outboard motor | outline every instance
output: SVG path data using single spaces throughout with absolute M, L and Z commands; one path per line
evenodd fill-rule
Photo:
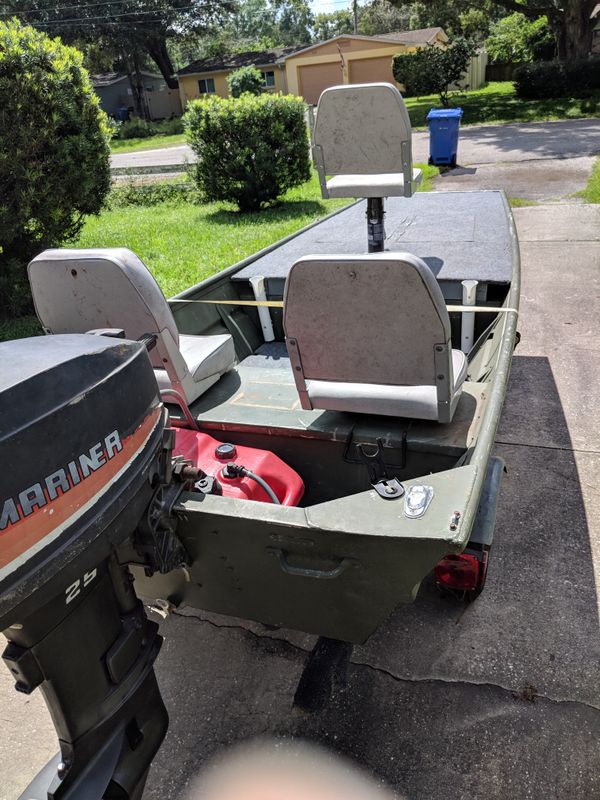
M 140 800 L 150 762 L 162 742 L 169 722 L 152 667 L 161 644 L 157 625 L 148 620 L 134 590 L 126 563 L 136 559 L 152 570 L 149 553 L 159 561 L 153 568 L 166 570 L 185 565 L 187 556 L 175 534 L 175 522 L 169 512 L 186 476 L 172 472 L 174 430 L 170 429 L 144 343 L 93 335 L 58 335 L 0 343 L 0 627 L 9 641 L 2 657 L 21 692 L 42 691 L 59 738 L 60 757 L 43 771 L 23 795 L 31 800 Z

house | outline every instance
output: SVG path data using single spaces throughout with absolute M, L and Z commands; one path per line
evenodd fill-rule
M 449 39 L 441 27 L 373 36 L 346 34 L 313 45 L 270 49 L 260 52 L 246 52 L 195 61 L 177 73 L 183 107 L 189 100 L 212 94 L 228 97 L 227 75 L 243 66 L 253 65 L 263 72 L 266 90 L 301 95 L 309 103 L 316 103 L 323 89 L 336 84 L 385 81 L 394 83 L 391 68 L 392 57 L 400 52 L 413 50 L 420 46 L 429 45 L 445 46 Z
M 166 119 L 176 116 L 180 116 L 182 112 L 180 98 L 178 89 L 170 89 L 162 75 L 142 71 L 144 95 L 149 111 L 151 120 Z M 110 116 L 117 117 L 119 109 L 126 107 L 131 113 L 134 109 L 133 98 L 133 92 L 128 76 L 124 73 L 107 73 L 93 76 L 92 81 L 95 92 L 99 96 L 101 108 Z
M 276 48 L 259 52 L 251 51 L 197 60 L 179 71 L 177 75 L 179 82 L 181 102 L 184 107 L 189 100 L 212 94 L 227 97 L 229 93 L 227 79 L 230 73 L 244 66 L 254 66 L 262 72 L 267 91 L 289 93 L 286 79 L 285 58 L 301 48 L 297 47 Z
M 288 89 L 290 93 L 300 95 L 310 104 L 316 104 L 322 91 L 330 86 L 345 83 L 356 83 L 387 82 L 397 85 L 392 74 L 392 59 L 398 53 L 409 52 L 425 45 L 445 47 L 449 39 L 441 27 L 432 28 L 370 36 L 347 34 L 337 36 L 327 41 L 315 44 L 298 51 L 287 58 L 285 63 Z
M 267 91 L 288 93 L 301 96 L 310 104 L 316 104 L 323 90 L 337 84 L 384 82 L 395 83 L 392 73 L 392 58 L 399 53 L 412 51 L 424 46 L 446 47 L 449 39 L 441 27 L 424 29 L 371 36 L 355 34 L 343 34 L 326 41 L 307 46 L 280 48 L 258 52 L 247 52 L 196 61 L 178 72 L 182 107 L 190 100 L 214 94 L 224 97 L 228 96 L 227 76 L 233 71 L 243 66 L 255 65 L 263 74 Z M 461 85 L 467 85 L 471 89 L 479 88 L 485 80 L 486 53 L 482 51 L 473 58 Z

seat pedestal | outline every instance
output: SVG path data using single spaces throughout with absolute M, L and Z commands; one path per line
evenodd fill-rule
M 367 200 L 367 223 L 368 245 L 368 252 L 382 252 L 384 249 L 385 236 L 384 217 L 385 213 L 384 208 L 384 198 L 377 198 L 369 197 Z

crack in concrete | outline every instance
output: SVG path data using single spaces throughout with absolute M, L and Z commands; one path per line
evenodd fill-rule
M 600 707 L 584 701 L 571 698 L 562 698 L 544 694 L 534 691 L 529 694 L 529 690 L 533 690 L 534 687 L 525 687 L 525 689 L 516 689 L 492 682 L 460 679 L 443 678 L 438 676 L 434 677 L 409 678 L 396 675 L 392 672 L 382 667 L 377 667 L 363 661 L 352 660 L 352 664 L 363 666 L 373 671 L 384 674 L 399 682 L 403 682 L 412 684 L 427 683 L 432 684 L 436 683 L 444 685 L 471 686 L 481 688 L 497 689 L 509 694 L 516 699 L 520 699 L 524 702 L 533 702 L 537 699 L 544 700 L 552 704 L 581 706 L 600 713 Z M 526 692 L 528 696 L 524 697 Z
M 520 699 L 525 703 L 529 699 L 522 696 L 534 687 L 516 689 L 494 682 L 446 678 L 435 676 L 414 678 L 397 675 L 386 668 L 373 665 L 368 662 L 351 658 L 350 663 L 355 666 L 367 668 L 371 671 L 388 677 L 397 682 L 416 685 L 424 683 L 495 689 L 509 694 L 515 699 Z M 260 633 L 236 624 L 221 624 L 196 614 L 183 614 L 173 609 L 172 614 L 180 618 L 194 620 L 200 623 L 205 623 L 217 629 L 232 629 L 248 634 L 258 640 L 264 639 L 277 642 L 307 656 L 310 651 L 285 638 Z M 580 700 L 569 698 L 563 698 L 540 693 L 536 691 L 531 691 L 529 702 L 533 702 L 537 699 L 543 700 L 556 705 L 570 705 L 583 707 L 600 713 L 600 706 Z
M 521 442 L 513 442 L 496 439 L 495 444 L 510 446 L 524 447 L 538 449 L 547 449 L 564 452 L 596 455 L 600 455 L 600 451 L 555 445 L 546 445 Z

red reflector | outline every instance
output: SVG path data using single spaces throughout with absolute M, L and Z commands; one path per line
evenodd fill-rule
M 450 555 L 441 560 L 435 568 L 434 572 L 436 580 L 439 584 L 447 588 L 459 590 L 475 590 L 478 586 L 480 569 L 480 565 L 476 556 L 465 554 L 458 555 Z

